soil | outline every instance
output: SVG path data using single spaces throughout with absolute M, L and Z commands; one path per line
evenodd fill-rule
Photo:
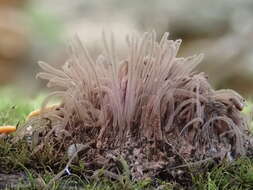
M 33 180 L 34 184 L 31 184 L 31 182 L 29 182 L 29 176 L 28 176 L 23 172 L 18 172 L 16 173 L 0 173 L 0 190 L 5 189 L 27 189 L 33 187 L 35 187 L 35 189 L 43 189 L 44 185 L 44 182 L 40 179 L 42 178 L 35 178 L 37 179 Z M 81 184 L 81 183 L 77 181 L 80 179 L 76 179 L 70 176 L 67 176 L 66 178 L 62 180 L 60 185 L 60 189 L 64 190 L 68 190 L 75 189 L 75 190 L 82 189 Z
M 29 187 L 30 185 L 28 181 L 28 177 L 24 174 L 26 173 L 19 172 L 17 173 L 0 173 L 0 189 L 4 189 L 9 188 L 9 189 L 22 188 Z

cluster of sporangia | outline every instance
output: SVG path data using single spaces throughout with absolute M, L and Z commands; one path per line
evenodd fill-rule
M 130 169 L 132 177 L 137 179 L 147 177 L 154 177 L 165 171 L 169 173 L 170 168 L 191 162 L 212 159 L 233 159 L 238 156 L 245 154 L 245 145 L 248 141 L 246 133 L 247 129 L 246 120 L 241 112 L 244 105 L 244 100 L 239 94 L 232 90 L 215 90 L 210 86 L 204 73 L 199 73 L 192 71 L 202 59 L 201 55 L 184 58 L 176 56 L 182 40 L 169 40 L 166 32 L 159 43 L 155 40 L 157 36 L 153 33 L 146 33 L 140 38 L 133 36 L 127 38 L 128 51 L 125 57 L 121 59 L 118 58 L 113 37 L 109 40 L 103 35 L 105 51 L 94 60 L 78 39 L 71 45 L 71 57 L 61 69 L 57 69 L 45 63 L 39 64 L 45 72 L 39 73 L 37 77 L 48 80 L 48 87 L 57 87 L 58 91 L 53 92 L 45 101 L 45 105 L 52 96 L 60 96 L 62 102 L 57 108 L 44 113 L 43 117 L 51 118 L 52 122 L 47 134 L 47 140 L 56 138 L 64 145 L 65 151 L 70 146 L 76 146 L 80 147 L 88 145 L 79 156 L 87 165 L 93 171 L 102 167 L 109 172 L 117 174 L 119 163 L 125 160 Z

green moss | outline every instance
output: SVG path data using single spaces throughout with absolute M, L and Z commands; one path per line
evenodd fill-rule
M 252 160 L 248 158 L 242 158 L 232 163 L 228 163 L 226 162 L 212 169 L 211 171 L 204 175 L 203 174 L 199 175 L 193 176 L 193 181 L 195 188 L 201 190 L 199 189 L 222 190 L 230 189 L 237 190 L 244 190 L 248 189 L 248 190 L 253 188 L 253 160 Z
M 17 90 L 10 89 L 8 88 L 3 88 L 5 89 L 0 89 L 0 93 L 1 97 L 0 102 L 0 125 L 16 125 L 21 122 L 23 122 L 28 114 L 32 111 L 36 109 L 40 108 L 42 102 L 45 96 L 46 95 L 40 95 L 34 98 L 22 97 L 17 97 L 14 95 L 19 94 Z

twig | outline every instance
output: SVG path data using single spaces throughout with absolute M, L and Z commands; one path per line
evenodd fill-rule
M 184 164 L 177 166 L 169 168 L 167 169 L 170 170 L 181 168 L 188 167 L 196 166 L 200 165 L 209 161 L 213 161 L 214 159 L 220 157 L 218 156 L 210 158 L 209 158 L 202 160 L 194 162 L 189 162 L 186 164 Z

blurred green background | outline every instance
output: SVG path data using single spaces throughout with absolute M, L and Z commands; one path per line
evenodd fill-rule
M 252 97 L 253 91 L 253 9 L 253 0 L 214 0 L 210 1 L 196 0 L 141 0 L 137 1 L 131 0 L 127 1 L 113 0 L 76 0 L 72 1 L 66 0 L 0 0 L 0 86 L 19 86 L 21 94 L 26 92 L 33 93 L 38 92 L 42 85 L 34 78 L 39 69 L 36 61 L 45 61 L 57 66 L 62 65 L 68 57 L 67 50 L 68 45 L 74 35 L 78 34 L 93 54 L 99 53 L 102 47 L 101 34 L 103 29 L 114 32 L 117 48 L 123 51 L 125 47 L 125 35 L 133 32 L 138 34 L 145 31 L 156 30 L 159 38 L 164 32 L 169 31 L 171 39 L 184 39 L 180 50 L 179 55 L 184 56 L 200 53 L 205 53 L 205 58 L 198 69 L 207 73 L 214 88 L 232 88 L 247 97 Z

